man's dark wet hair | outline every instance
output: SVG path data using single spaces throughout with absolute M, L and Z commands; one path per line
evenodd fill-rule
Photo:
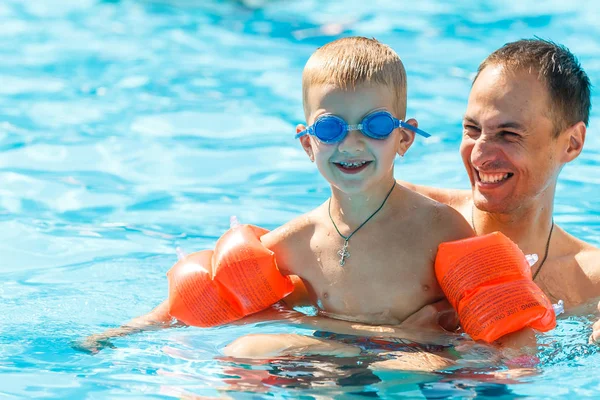
M 588 125 L 591 105 L 590 92 L 590 80 L 574 55 L 564 46 L 542 39 L 537 38 L 533 39 L 524 39 L 506 44 L 491 54 L 480 64 L 474 82 L 482 71 L 489 65 L 500 65 L 512 72 L 527 71 L 537 74 L 540 81 L 545 84 L 548 90 L 551 103 L 550 113 L 553 117 L 556 129 L 555 133 L 556 137 L 565 129 L 581 121 Z

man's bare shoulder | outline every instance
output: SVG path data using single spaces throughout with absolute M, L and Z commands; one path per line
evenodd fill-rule
M 471 203 L 472 195 L 471 190 L 453 189 L 439 188 L 421 185 L 417 185 L 404 181 L 398 181 L 398 183 L 406 188 L 416 192 L 422 195 L 430 198 L 436 201 L 447 205 L 455 209 L 460 211 L 467 205 Z
M 546 272 L 546 276 L 552 278 L 547 281 L 554 298 L 563 298 L 566 304 L 570 306 L 581 304 L 592 298 L 600 297 L 600 249 L 567 233 L 560 226 L 554 226 L 557 233 L 554 243 L 555 249 L 552 263 L 547 266 L 551 269 Z M 558 284 L 552 285 L 555 280 Z
M 600 248 L 598 248 L 565 232 L 571 242 L 571 253 L 581 268 L 590 279 L 594 282 L 600 284 Z
M 560 250 L 560 257 L 575 259 L 583 269 L 595 269 L 600 271 L 600 249 L 570 234 L 557 225 L 555 228 L 558 232 L 557 238 L 559 242 L 558 246 Z
M 580 265 L 582 269 L 585 273 L 589 279 L 591 284 L 595 285 L 596 289 L 593 294 L 592 292 L 592 296 L 600 296 L 600 249 L 592 246 L 586 243 L 587 244 L 586 248 L 582 250 L 577 258 Z

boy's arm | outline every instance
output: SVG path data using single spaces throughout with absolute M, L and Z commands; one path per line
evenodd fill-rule
M 446 204 L 435 203 L 435 214 L 429 235 L 437 242 L 437 247 L 440 243 L 464 239 L 475 236 L 475 234 L 469 222 L 453 207 Z
M 464 239 L 475 236 L 474 232 L 470 225 L 457 210 L 447 205 L 438 203 L 434 203 L 432 207 L 430 230 L 428 233 L 432 241 L 432 247 L 436 249 L 440 243 Z M 448 332 L 455 332 L 459 327 L 458 315 L 449 303 L 445 297 L 436 302 L 426 305 L 404 320 L 401 325 L 404 328 L 412 329 L 416 328 L 440 330 L 441 329 Z M 434 251 L 432 261 L 432 269 L 435 261 L 436 252 Z
M 289 307 L 312 305 L 310 294 L 301 277 L 304 273 L 300 268 L 310 264 L 302 257 L 307 254 L 312 254 L 310 248 L 310 239 L 312 235 L 314 227 L 309 216 L 304 216 L 296 219 L 262 236 L 261 241 L 263 245 L 275 253 L 276 260 L 279 271 L 284 275 L 290 276 L 294 285 L 294 291 L 282 301 Z
M 520 367 L 535 365 L 535 355 L 537 347 L 537 342 L 534 331 L 528 327 L 504 336 L 492 343 L 499 349 L 503 361 L 507 366 L 514 367 Z M 464 239 L 465 238 L 475 236 L 475 234 L 468 222 L 454 209 L 443 209 L 439 211 L 445 213 L 440 219 L 441 224 L 439 231 L 441 235 L 440 242 Z M 423 312 L 427 306 L 421 310 L 417 314 Z M 445 211 L 451 211 L 446 214 Z
M 290 308 L 313 305 L 311 298 L 307 289 L 302 279 L 295 275 L 289 275 L 294 285 L 294 291 L 283 299 L 282 301 L 286 306 Z
M 112 328 L 105 331 L 103 333 L 91 335 L 73 345 L 76 349 L 94 354 L 106 347 L 114 347 L 110 341 L 113 338 L 125 336 L 136 333 L 147 331 L 156 330 L 177 326 L 184 326 L 186 325 L 172 318 L 168 311 L 168 300 L 165 300 L 158 306 L 148 313 L 144 315 L 135 318 L 118 328 Z
M 261 243 L 274 253 L 279 271 L 285 275 L 298 275 L 300 271 L 298 271 L 298 266 L 302 264 L 302 256 L 305 252 L 310 251 L 309 243 L 312 232 L 309 232 L 310 221 L 309 217 L 299 217 L 267 233 L 260 238 Z
M 110 339 L 146 331 L 156 330 L 178 326 L 186 326 L 183 322 L 177 320 L 170 315 L 168 300 L 165 301 L 148 313 L 133 319 L 120 327 L 108 329 L 102 333 L 92 335 L 72 345 L 76 349 L 91 353 L 96 353 L 106 347 L 114 347 L 110 341 Z M 297 248 L 297 243 L 303 242 L 298 239 L 298 234 L 303 231 L 297 226 L 288 224 L 262 236 L 261 240 L 265 246 L 274 252 L 281 272 L 285 275 L 295 274 L 294 269 L 290 267 L 298 263 L 289 262 L 290 257 L 300 253 Z M 285 302 L 291 306 L 302 305 L 307 302 L 308 294 L 300 278 L 292 277 L 295 288 L 293 293 L 286 297 Z
M 537 352 L 537 341 L 535 333 L 533 329 L 527 327 L 517 331 L 506 335 L 493 342 L 501 349 L 501 353 L 504 359 L 503 361 L 509 366 L 518 367 L 525 367 L 531 365 L 522 365 L 525 363 L 530 363 Z M 536 357 L 535 361 L 538 361 Z

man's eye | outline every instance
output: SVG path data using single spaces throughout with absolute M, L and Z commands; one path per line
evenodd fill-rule
M 480 135 L 481 130 L 477 126 L 471 125 L 463 125 L 463 128 L 464 134 L 471 137 Z
M 514 132 L 506 131 L 502 131 L 501 134 L 502 137 L 509 139 L 517 139 L 521 136 L 520 135 Z

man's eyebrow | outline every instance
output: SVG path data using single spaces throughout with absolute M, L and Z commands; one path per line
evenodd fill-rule
M 463 120 L 477 126 L 479 126 L 479 123 L 477 121 L 470 117 L 466 116 L 465 117 L 464 115 Z
M 513 121 L 509 121 L 509 122 L 502 123 L 495 127 L 495 129 L 507 129 L 525 130 L 524 126 L 521 124 L 517 122 Z M 464 115 L 463 120 L 474 125 L 479 126 L 479 122 L 474 119 L 470 117 Z
M 497 129 L 507 129 L 505 128 L 520 130 L 525 130 L 523 126 L 520 123 L 512 121 L 511 122 L 507 122 L 499 125 L 498 124 Z

